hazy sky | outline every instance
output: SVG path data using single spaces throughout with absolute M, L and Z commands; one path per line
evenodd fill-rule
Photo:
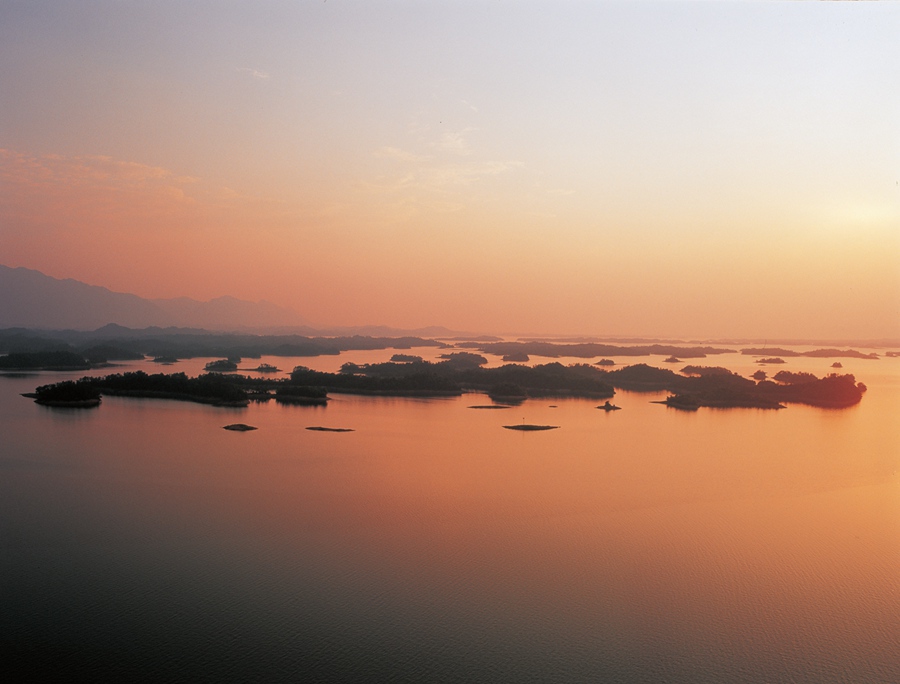
M 700 337 L 900 337 L 900 3 L 452 2 L 358 0 L 77 2 L 0 1 L 0 262 L 150 297 L 261 297 L 294 308 L 315 324 L 439 325 L 480 331 Z

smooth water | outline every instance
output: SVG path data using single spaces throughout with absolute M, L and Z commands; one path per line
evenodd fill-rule
M 783 411 L 702 409 L 690 414 L 648 402 L 663 395 L 619 392 L 614 401 L 624 409 L 606 414 L 587 399 L 532 400 L 507 410 L 473 410 L 467 406 L 489 403 L 483 395 L 427 400 L 336 395 L 326 408 L 256 404 L 241 410 L 169 401 L 106 398 L 97 410 L 48 409 L 18 395 L 65 374 L 0 377 L 0 638 L 2 662 L 27 666 L 33 673 L 153 681 L 761 682 L 900 682 L 900 358 L 841 361 L 870 387 L 860 406 L 831 411 L 794 405 Z M 387 360 L 390 350 L 311 359 L 262 359 L 287 370 L 297 363 L 334 371 L 345 361 Z M 746 373 L 756 370 L 751 358 L 729 355 L 702 360 Z M 792 358 L 785 368 L 825 374 L 831 360 Z M 559 430 L 523 434 L 500 426 L 523 422 L 559 425 Z M 124 367 L 198 373 L 206 359 L 159 369 L 147 362 Z M 233 433 L 220 428 L 235 421 L 259 426 L 255 432 Z M 349 433 L 309 432 L 307 426 L 349 427 Z M 649 360 L 617 358 L 619 365 Z

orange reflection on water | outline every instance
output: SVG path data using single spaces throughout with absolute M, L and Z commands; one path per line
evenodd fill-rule
M 740 669 L 789 677 L 802 662 L 823 682 L 843 672 L 860 681 L 898 666 L 900 623 L 900 451 L 892 423 L 899 387 L 887 383 L 874 385 L 860 406 L 838 412 L 794 405 L 783 411 L 705 409 L 688 414 L 648 402 L 658 396 L 620 392 L 615 400 L 624 410 L 607 414 L 585 399 L 531 400 L 507 410 L 469 409 L 488 400 L 478 395 L 429 400 L 336 395 L 326 408 L 264 404 L 233 411 L 189 404 L 106 398 L 101 409 L 77 421 L 51 417 L 48 431 L 61 440 L 86 445 L 78 458 L 104 478 L 89 494 L 129 525 L 186 537 L 211 549 L 210 561 L 297 591 L 320 591 L 326 604 L 349 620 L 382 620 L 388 614 L 462 625 L 572 656 L 595 652 L 628 660 L 654 656 L 666 662 L 702 660 L 710 677 Z M 561 426 L 549 432 L 521 433 L 501 428 L 521 421 Z M 220 428 L 237 420 L 259 426 L 256 432 L 233 434 Z M 310 425 L 354 428 L 350 433 L 310 432 Z

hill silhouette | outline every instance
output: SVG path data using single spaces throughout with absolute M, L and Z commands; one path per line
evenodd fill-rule
M 232 330 L 286 326 L 301 326 L 307 324 L 297 313 L 265 301 L 252 302 L 224 296 L 204 302 L 184 297 L 175 299 L 146 299 L 133 294 L 115 292 L 103 287 L 91 285 L 72 279 L 57 279 L 28 268 L 0 266 L 0 328 L 23 328 L 91 330 L 111 324 L 132 328 L 161 327 L 191 327 L 215 330 Z

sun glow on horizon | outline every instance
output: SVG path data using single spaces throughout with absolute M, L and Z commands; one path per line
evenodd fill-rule
M 223 294 L 278 303 L 321 325 L 382 324 L 410 328 L 432 325 L 478 331 L 702 337 L 900 337 L 900 142 L 896 135 L 900 95 L 892 85 L 900 56 L 891 28 L 900 17 L 897 6 L 640 3 L 499 5 L 265 2 L 266 13 L 231 7 L 211 17 L 176 3 L 137 7 L 99 2 L 61 7 L 49 17 L 23 6 L 0 7 L 0 86 L 8 96 L 0 138 L 0 261 L 147 296 L 209 299 Z

